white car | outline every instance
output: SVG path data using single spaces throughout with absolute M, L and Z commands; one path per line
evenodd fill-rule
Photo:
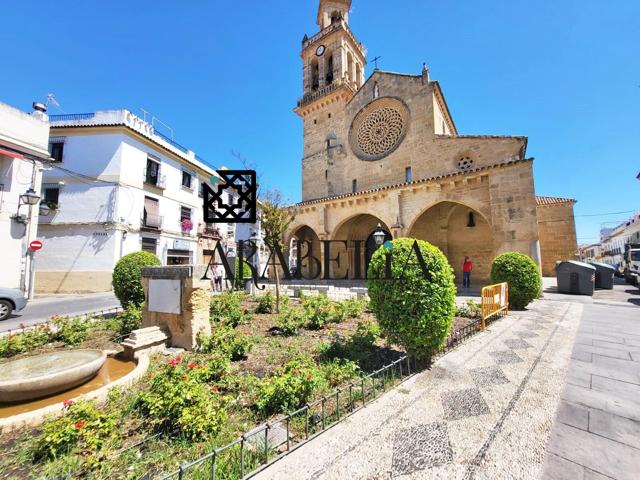
M 20 311 L 26 307 L 28 301 L 23 292 L 18 289 L 0 288 L 0 321 L 9 318 L 13 311 Z

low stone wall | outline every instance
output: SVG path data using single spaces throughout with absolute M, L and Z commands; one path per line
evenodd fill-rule
M 368 290 L 365 286 L 359 287 L 337 287 L 333 285 L 323 284 L 286 284 L 280 286 L 280 294 L 295 298 L 299 298 L 302 295 L 307 296 L 324 295 L 333 300 L 339 301 L 349 299 L 355 299 L 368 298 Z M 264 284 L 264 290 L 256 290 L 256 294 L 259 295 L 266 293 L 268 291 L 275 292 L 275 284 Z

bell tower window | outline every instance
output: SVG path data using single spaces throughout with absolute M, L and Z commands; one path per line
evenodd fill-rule
M 333 83 L 334 77 L 334 61 L 333 56 L 331 53 L 328 57 L 326 67 L 326 84 L 329 85 Z
M 319 89 L 319 66 L 318 61 L 317 59 L 313 59 L 311 63 L 311 86 L 314 91 Z

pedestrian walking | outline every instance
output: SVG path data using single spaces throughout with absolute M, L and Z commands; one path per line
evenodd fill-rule
M 222 265 L 219 264 L 215 266 L 214 271 L 214 290 L 218 292 L 222 292 L 222 282 L 224 274 L 224 269 Z
M 463 285 L 462 283 L 463 288 L 470 288 L 471 280 L 471 273 L 473 269 L 473 264 L 468 256 L 465 256 L 465 258 L 463 264 Z

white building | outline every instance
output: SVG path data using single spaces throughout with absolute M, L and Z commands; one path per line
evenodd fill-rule
M 625 249 L 625 245 L 629 243 L 640 244 L 640 213 L 636 213 L 632 218 L 624 222 L 607 233 L 602 239 L 601 246 L 601 250 L 603 257 L 602 261 L 613 266 L 617 266 L 621 263 Z
M 38 218 L 38 203 L 40 192 L 41 161 L 49 158 L 47 147 L 49 135 L 49 125 L 43 104 L 38 107 L 31 115 L 0 102 L 0 250 L 2 254 L 2 268 L 0 268 L 0 287 L 11 288 L 19 288 L 26 292 L 30 290 L 31 253 L 28 246 L 36 237 Z M 29 205 L 30 200 L 35 205 Z
M 149 124 L 127 110 L 112 110 L 85 114 L 51 115 L 50 151 L 53 159 L 43 176 L 42 196 L 50 212 L 40 216 L 39 235 L 47 246 L 37 264 L 37 278 L 38 292 L 97 292 L 110 290 L 113 267 L 120 258 L 128 253 L 143 250 L 156 254 L 165 265 L 205 263 L 217 239 L 226 237 L 226 230 L 203 224 L 203 201 L 201 195 L 201 182 L 216 176 L 214 169 L 208 166 L 192 152 L 156 130 Z

